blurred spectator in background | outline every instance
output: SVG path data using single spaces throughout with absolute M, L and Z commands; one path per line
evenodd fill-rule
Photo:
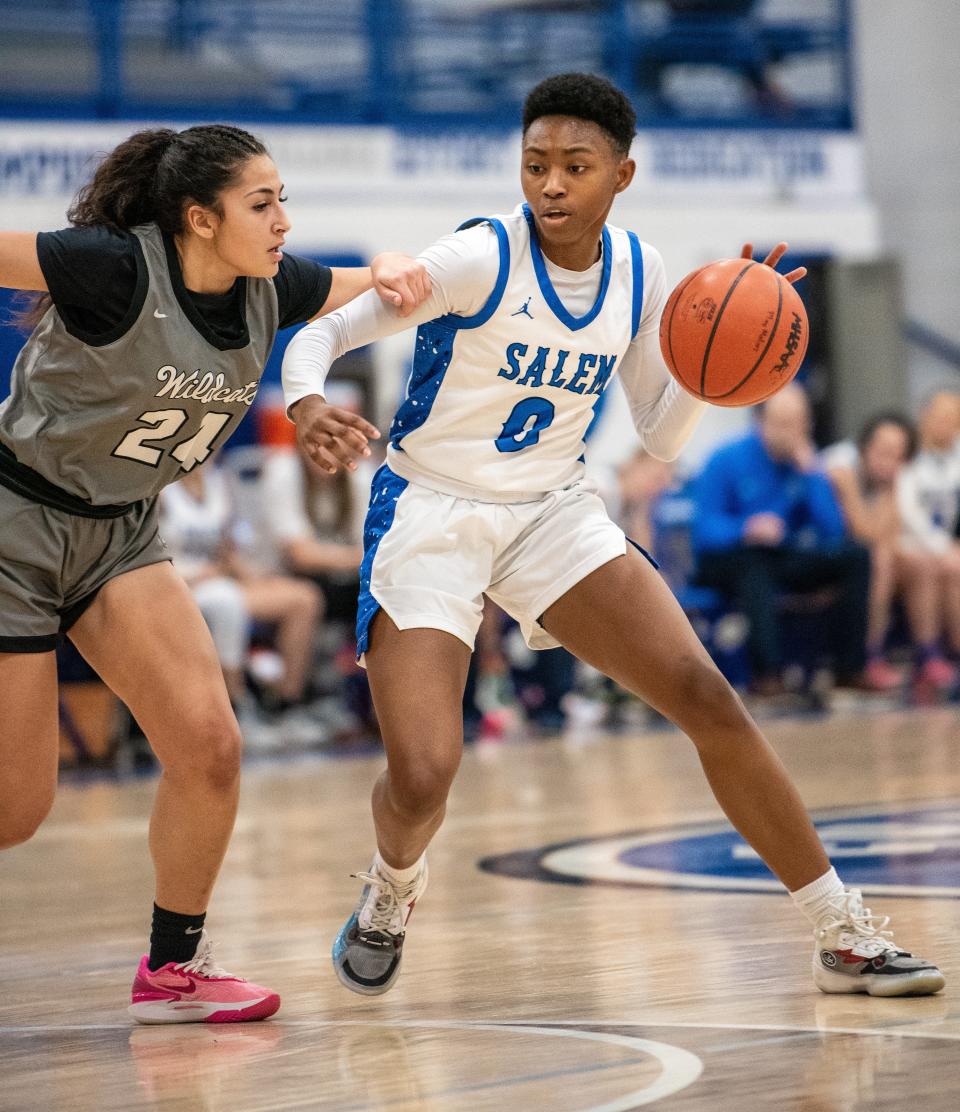
M 463 695 L 464 737 L 469 742 L 481 737 L 492 738 L 502 736 L 504 729 L 504 719 L 498 712 L 502 707 L 512 702 L 512 694 L 507 691 L 510 681 L 510 667 L 504 651 L 504 627 L 508 619 L 497 606 L 484 596 L 483 601 L 483 616 L 476 637 L 474 652 L 471 657 Z
M 955 680 L 955 671 L 943 658 L 938 645 L 942 618 L 942 588 L 934 555 L 904 541 L 897 499 L 897 480 L 904 466 L 915 456 L 917 433 L 907 418 L 896 413 L 880 413 L 871 418 L 863 427 L 856 443 L 846 440 L 822 452 L 821 460 L 832 482 L 852 535 L 871 551 L 871 578 L 867 633 L 867 673 L 879 686 L 898 677 L 884 657 L 894 597 L 902 596 L 910 637 L 915 649 L 915 682 L 936 689 L 948 689 Z
M 619 472 L 619 505 L 609 507 L 611 516 L 620 526 L 628 537 L 653 555 L 654 551 L 652 512 L 656 499 L 672 486 L 674 479 L 674 464 L 656 459 L 643 449 L 639 449 L 621 465 Z
M 752 672 L 752 689 L 759 694 L 776 694 L 782 690 L 783 649 L 779 616 L 780 596 L 785 592 L 807 592 L 830 586 L 839 595 L 832 609 L 833 634 L 829 641 L 834 653 L 837 684 L 861 686 L 871 683 L 864 671 L 869 568 L 869 552 L 848 538 L 843 518 L 828 478 L 818 470 L 810 434 L 811 417 L 808 399 L 800 387 L 791 383 L 763 405 L 756 430 L 716 451 L 707 461 L 696 484 L 697 511 L 692 529 L 700 582 L 729 594 L 749 620 L 748 650 Z
M 229 486 L 221 470 L 209 465 L 186 473 L 182 479 L 163 490 L 160 502 L 162 534 L 177 570 L 188 584 L 213 636 L 228 690 L 246 739 L 249 743 L 256 728 L 258 740 L 267 741 L 263 722 L 256 716 L 247 695 L 244 670 L 253 620 L 276 626 L 275 644 L 283 669 L 270 688 L 279 740 L 300 742 L 322 740 L 320 727 L 295 710 L 304 695 L 320 604 L 319 592 L 310 584 L 290 577 L 258 574 L 245 565 L 232 540 L 231 527 L 234 515 Z
M 264 461 L 260 482 L 262 504 L 260 520 L 267 533 L 266 540 L 277 570 L 310 578 L 319 587 L 323 597 L 324 620 L 354 625 L 356 618 L 360 566 L 363 556 L 363 529 L 373 470 L 371 466 L 361 463 L 356 472 L 341 468 L 334 476 L 324 472 L 294 446 L 287 449 L 277 448 L 270 451 Z
M 338 734 L 368 737 L 378 734 L 366 673 L 356 662 L 355 635 L 365 515 L 375 466 L 361 460 L 356 471 L 340 469 L 333 476 L 321 470 L 295 444 L 287 448 L 278 447 L 269 451 L 264 461 L 260 481 L 260 529 L 259 548 L 267 566 L 280 572 L 308 579 L 321 595 L 321 615 L 325 632 L 315 674 L 318 690 L 327 692 L 323 713 Z
M 923 408 L 918 422 L 920 449 L 913 460 L 900 474 L 897 485 L 898 503 L 904 529 L 903 544 L 911 550 L 927 554 L 934 559 L 940 581 L 946 647 L 953 656 L 960 656 L 960 544 L 956 538 L 960 522 L 960 394 L 950 391 L 940 391 L 933 396 Z

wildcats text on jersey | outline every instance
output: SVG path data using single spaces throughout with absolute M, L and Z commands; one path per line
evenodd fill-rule
M 210 372 L 202 373 L 199 368 L 189 373 L 180 371 L 174 365 L 164 365 L 157 372 L 157 378 L 163 384 L 154 396 L 178 399 L 193 399 L 204 404 L 215 402 L 240 403 L 249 407 L 253 402 L 259 386 L 259 380 L 253 380 L 238 388 L 232 389 L 225 385 L 225 377 L 223 373 L 214 374 Z
M 522 366 L 520 361 L 528 355 L 529 345 L 517 341 L 508 345 L 505 352 L 506 367 L 502 367 L 498 372 L 498 376 L 513 381 L 516 385 L 538 388 L 546 386 L 570 391 L 579 394 L 601 394 L 610 379 L 618 358 L 617 354 L 607 355 L 581 352 L 576 363 L 576 369 L 566 366 L 570 350 L 538 346 L 536 354 Z M 544 376 L 549 370 L 549 378 L 544 382 Z M 569 375 L 568 379 L 563 377 L 564 369 Z M 588 384 L 592 372 L 594 377 Z

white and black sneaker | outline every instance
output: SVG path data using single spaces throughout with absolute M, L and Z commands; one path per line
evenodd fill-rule
M 888 917 L 875 917 L 863 905 L 861 891 L 850 889 L 832 903 L 829 910 L 822 918 L 814 931 L 816 943 L 813 959 L 814 983 L 825 993 L 863 993 L 883 997 L 934 994 L 945 986 L 945 978 L 936 966 L 901 949 L 893 941 L 891 931 L 884 929 L 890 921 Z
M 428 876 L 425 858 L 422 868 L 415 878 L 406 885 L 396 886 L 372 866 L 370 872 L 355 874 L 356 878 L 366 882 L 356 909 L 339 933 L 334 943 L 332 954 L 334 967 L 339 980 L 352 991 L 366 995 L 379 995 L 389 990 L 399 973 L 406 927 L 416 902 L 426 889 Z

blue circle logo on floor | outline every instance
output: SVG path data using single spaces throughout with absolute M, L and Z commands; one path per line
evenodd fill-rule
M 563 883 L 669 887 L 782 893 L 783 888 L 752 849 L 724 822 L 704 824 L 589 838 L 485 858 L 479 867 L 498 874 Z M 923 804 L 893 805 L 837 809 L 817 813 L 813 819 L 827 852 L 847 885 L 865 888 L 871 893 L 909 897 L 960 898 L 960 802 L 954 800 Z

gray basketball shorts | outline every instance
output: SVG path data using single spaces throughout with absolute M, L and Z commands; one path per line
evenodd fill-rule
M 32 501 L 0 485 L 0 653 L 39 653 L 55 649 L 59 633 L 66 633 L 87 609 L 105 583 L 120 574 L 171 558 L 158 534 L 158 515 L 156 498 L 137 503 L 123 516 L 108 518 L 82 517 Z

